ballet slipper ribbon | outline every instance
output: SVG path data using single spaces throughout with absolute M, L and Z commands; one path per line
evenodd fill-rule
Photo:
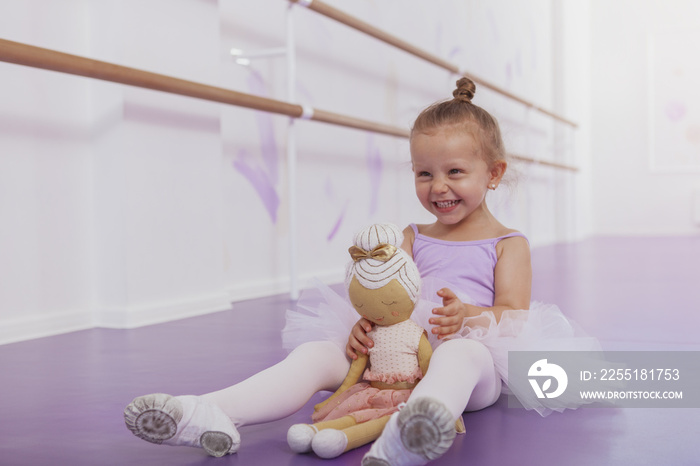
M 383 243 L 369 251 L 365 250 L 356 246 L 351 246 L 348 250 L 354 262 L 364 259 L 373 259 L 385 262 L 391 259 L 397 250 L 395 246 Z

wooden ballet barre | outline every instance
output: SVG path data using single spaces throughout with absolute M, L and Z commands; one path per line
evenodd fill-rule
M 468 77 L 478 84 L 541 113 L 548 115 L 556 120 L 576 128 L 578 124 L 551 111 L 522 98 L 471 73 L 462 70 L 456 65 L 416 46 L 329 5 L 319 0 L 287 0 L 293 3 L 298 4 L 366 34 L 449 71 L 454 74 Z
M 556 162 L 540 159 L 514 154 L 508 154 L 508 157 L 514 160 L 533 164 L 546 166 L 559 169 L 567 170 L 575 172 L 580 171 L 577 167 Z
M 21 43 L 0 39 L 0 61 L 102 80 L 237 106 L 283 115 L 295 118 L 301 118 L 404 138 L 408 137 L 409 132 L 405 129 L 322 110 L 314 109 L 295 104 L 195 82 L 97 60 Z
M 203 84 L 74 55 L 11 41 L 0 39 L 0 61 L 102 80 L 232 105 L 299 118 L 305 118 L 316 121 L 404 138 L 408 138 L 410 134 L 407 129 L 348 116 L 323 110 L 306 108 L 300 105 Z M 574 167 L 512 154 L 512 159 L 576 171 Z

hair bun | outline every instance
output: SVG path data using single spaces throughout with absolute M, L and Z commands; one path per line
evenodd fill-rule
M 456 82 L 457 88 L 453 91 L 453 95 L 454 99 L 459 100 L 463 102 L 467 102 L 471 103 L 476 91 L 475 83 L 470 79 L 466 77 L 462 77 Z
M 388 224 L 375 224 L 368 227 L 359 232 L 355 237 L 354 241 L 354 245 L 368 251 L 371 250 L 381 244 L 389 244 L 396 247 L 400 247 L 403 241 L 403 232 L 396 225 L 387 223 Z

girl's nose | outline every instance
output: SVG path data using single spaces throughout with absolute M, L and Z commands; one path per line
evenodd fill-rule
M 441 194 L 447 192 L 448 188 L 447 184 L 442 180 L 440 179 L 435 179 L 432 184 L 432 192 L 437 194 Z

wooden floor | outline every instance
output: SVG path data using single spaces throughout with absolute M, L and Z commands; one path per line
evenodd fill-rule
M 285 357 L 280 338 L 285 310 L 292 304 L 284 295 L 238 303 L 229 311 L 131 330 L 95 329 L 0 346 L 0 465 L 259 465 L 358 465 L 368 447 L 359 448 L 334 460 L 323 460 L 310 455 L 295 455 L 286 447 L 286 429 L 293 423 L 307 421 L 318 394 L 299 413 L 277 422 L 241 428 L 242 446 L 237 454 L 218 459 L 208 457 L 198 448 L 155 446 L 134 437 L 124 426 L 122 411 L 134 396 L 147 393 L 200 394 L 231 385 Z M 578 321 L 587 332 L 598 337 L 606 350 L 700 350 L 700 237 L 678 238 L 596 238 L 573 244 L 545 247 L 533 250 L 533 299 L 558 304 L 568 316 Z M 543 418 L 532 412 L 509 408 L 503 396 L 495 406 L 464 416 L 468 434 L 458 437 L 450 451 L 432 464 L 485 466 L 612 465 L 700 465 L 700 447 L 697 440 L 699 409 L 609 408 L 585 408 Z

